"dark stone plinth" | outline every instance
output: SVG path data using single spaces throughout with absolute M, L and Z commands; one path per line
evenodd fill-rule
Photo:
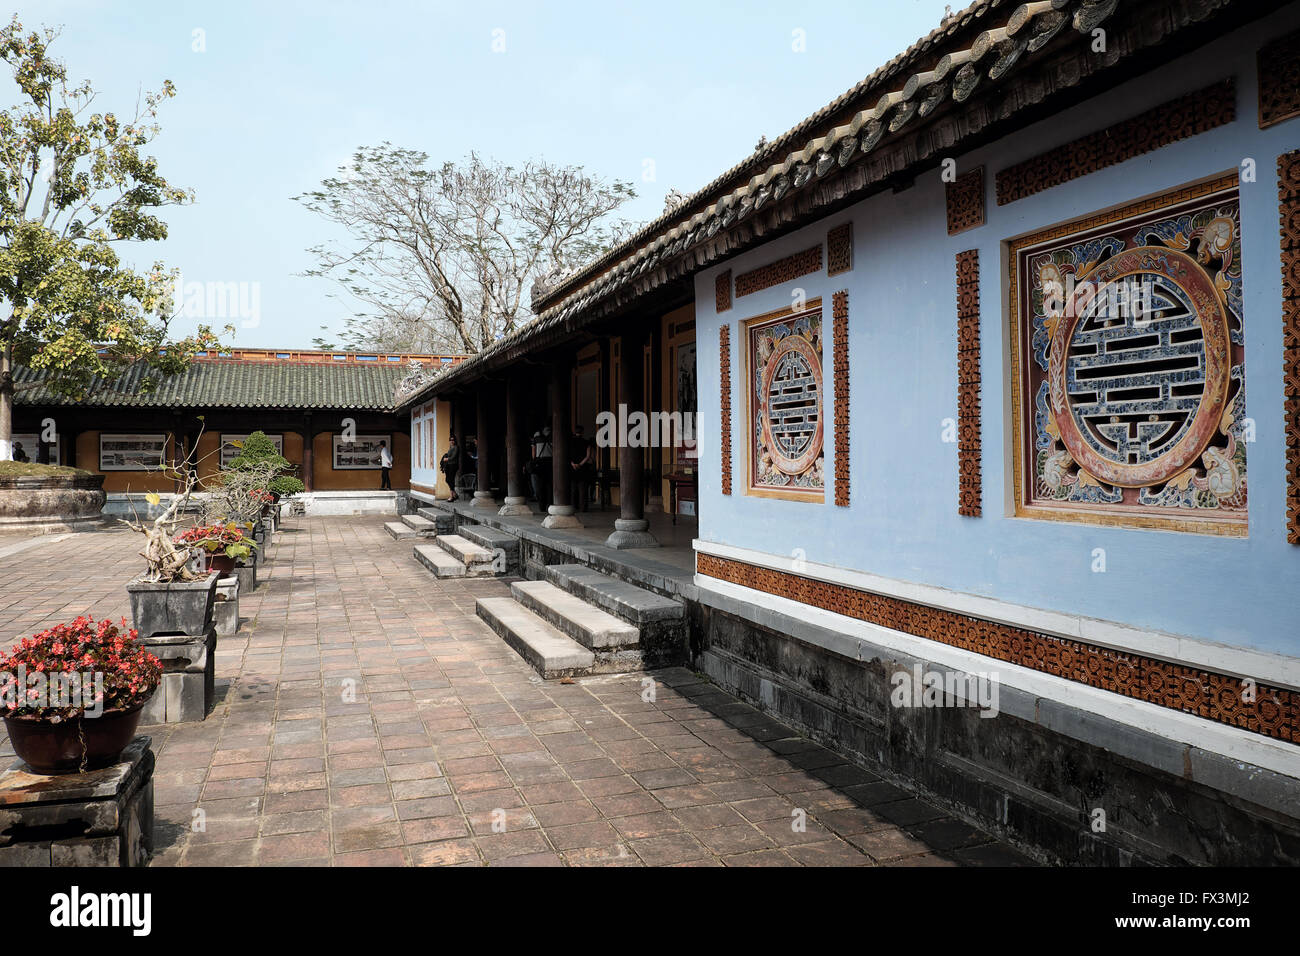
M 252 592 L 256 587 L 257 570 L 255 565 L 245 567 L 236 567 L 234 573 L 235 577 L 239 579 L 239 590 L 241 594 L 247 594 Z
M 203 721 L 213 705 L 215 687 L 215 660 L 216 630 L 211 628 L 205 636 L 195 637 L 183 635 L 140 639 L 140 644 L 161 660 L 163 672 L 161 684 L 143 708 L 142 723 L 153 724 Z
M 31 773 L 20 759 L 0 774 L 0 867 L 55 867 L 72 866 L 121 867 L 145 865 L 153 846 L 153 773 L 155 760 L 149 736 L 137 736 L 122 754 L 117 763 L 97 771 L 47 776 Z
M 220 579 L 215 600 L 213 621 L 217 636 L 232 636 L 237 632 L 239 623 L 238 600 L 239 588 L 238 579 L 234 576 Z

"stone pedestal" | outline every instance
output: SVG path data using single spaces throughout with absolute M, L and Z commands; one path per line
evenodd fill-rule
M 576 510 L 574 506 L 568 505 L 551 505 L 548 509 L 548 515 L 542 523 L 543 527 L 550 529 L 579 528 L 584 526 L 576 516 Z
M 145 866 L 153 846 L 153 773 L 155 761 L 149 736 L 137 736 L 114 765 L 93 772 L 47 776 L 30 773 L 20 759 L 0 774 L 0 867 L 114 867 Z
M 506 496 L 503 504 L 497 513 L 502 516 L 523 516 L 534 514 L 531 508 L 527 503 L 527 499 L 522 496 Z
M 257 571 L 256 565 L 252 565 L 247 567 L 236 567 L 234 574 L 239 583 L 239 594 L 245 594 L 251 593 L 256 587 Z
M 215 686 L 215 660 L 216 630 L 212 629 L 202 636 L 176 635 L 141 638 L 139 643 L 161 660 L 163 671 L 161 684 L 144 707 L 141 721 L 146 724 L 203 721 L 213 705 Z
M 239 592 L 239 582 L 237 576 L 219 579 L 214 607 L 213 621 L 217 637 L 232 636 L 237 632 L 239 624 L 238 598 Z
M 607 547 L 618 549 L 628 549 L 658 547 L 660 542 L 648 531 L 649 522 L 644 519 L 628 519 L 620 518 L 615 520 L 615 531 L 610 534 L 605 543 Z
M 475 491 L 471 505 L 473 508 L 497 510 L 497 506 L 491 494 L 485 491 Z

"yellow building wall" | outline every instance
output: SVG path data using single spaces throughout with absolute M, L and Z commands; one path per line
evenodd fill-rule
M 333 467 L 333 437 L 335 433 L 318 433 L 314 438 L 312 447 L 313 465 L 313 491 L 379 490 L 381 482 L 381 473 L 379 469 L 342 469 L 336 471 Z M 406 432 L 391 433 L 389 444 L 394 461 L 390 476 L 393 490 L 408 490 L 410 485 L 410 436 Z M 286 435 L 286 458 L 288 454 L 288 435 Z
M 175 482 L 160 471 L 105 471 L 104 491 L 111 493 L 171 492 L 175 490 Z M 100 431 L 81 432 L 76 439 L 77 467 L 99 474 L 100 452 Z M 174 436 L 168 435 L 167 454 L 169 461 L 178 458 Z

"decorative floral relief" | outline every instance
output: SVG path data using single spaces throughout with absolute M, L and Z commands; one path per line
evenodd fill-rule
M 751 431 L 751 486 L 760 489 L 785 489 L 793 491 L 821 491 L 825 486 L 823 437 L 822 350 L 822 320 L 820 309 L 803 314 L 750 323 L 747 329 L 749 348 Z
M 1056 232 L 1051 242 L 1023 243 L 1016 253 L 1023 314 L 1027 315 L 1023 394 L 1033 397 L 1026 414 L 1026 505 L 1072 503 L 1160 515 L 1211 512 L 1244 520 L 1247 485 L 1240 226 L 1237 192 L 1234 188 L 1070 235 Z

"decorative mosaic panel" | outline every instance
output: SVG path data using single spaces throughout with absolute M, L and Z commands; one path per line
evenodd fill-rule
M 1013 242 L 1011 287 L 1017 391 L 1017 513 L 1121 524 L 1242 535 L 1246 534 L 1247 484 L 1240 221 L 1235 177 L 1228 177 Z
M 946 185 L 947 227 L 950 236 L 985 224 L 984 170 L 982 166 L 962 175 Z
M 729 268 L 716 277 L 715 284 L 715 311 L 719 314 L 729 310 L 732 305 L 732 274 Z
M 852 270 L 852 222 L 847 222 L 828 231 L 827 236 L 827 270 L 828 276 L 834 276 Z
M 956 255 L 958 337 L 958 412 L 959 514 L 972 517 L 981 516 L 982 482 L 981 468 L 980 343 L 979 257 L 977 250 L 969 250 Z
M 796 253 L 754 270 L 737 275 L 735 281 L 735 295 L 739 297 L 751 294 L 795 279 L 801 276 L 818 272 L 822 269 L 823 257 L 823 246 L 819 245 Z
M 721 478 L 722 494 L 731 495 L 732 486 L 731 385 L 731 361 L 730 328 L 729 324 L 723 324 L 719 332 L 720 378 Z
M 996 202 L 1003 205 L 1231 122 L 1235 119 L 1235 82 L 1230 78 L 1203 89 L 1191 93 L 1100 131 L 1095 132 L 1001 171 L 996 176 Z
M 1282 305 L 1283 347 L 1284 420 L 1286 437 L 1287 539 L 1290 543 L 1300 545 L 1300 150 L 1279 156 L 1278 169 L 1283 285 Z
M 750 320 L 745 324 L 746 380 L 749 438 L 748 461 L 748 486 L 750 494 L 821 500 L 824 496 L 822 325 L 820 300 L 814 300 L 806 311 L 793 314 L 788 310 Z
M 1256 682 L 1254 700 L 1244 700 L 1242 678 L 1090 644 L 812 578 L 702 553 L 697 554 L 697 571 L 702 575 L 783 597 L 818 608 L 1132 698 L 1240 728 L 1272 739 L 1300 743 L 1300 692 Z
M 1296 116 L 1300 115 L 1300 31 L 1296 31 L 1270 43 L 1260 49 L 1257 56 L 1257 71 L 1259 86 L 1259 127 L 1263 129 Z
M 833 331 L 833 364 L 835 407 L 835 505 L 847 507 L 850 503 L 850 400 L 848 328 L 848 291 L 844 290 L 832 294 Z

